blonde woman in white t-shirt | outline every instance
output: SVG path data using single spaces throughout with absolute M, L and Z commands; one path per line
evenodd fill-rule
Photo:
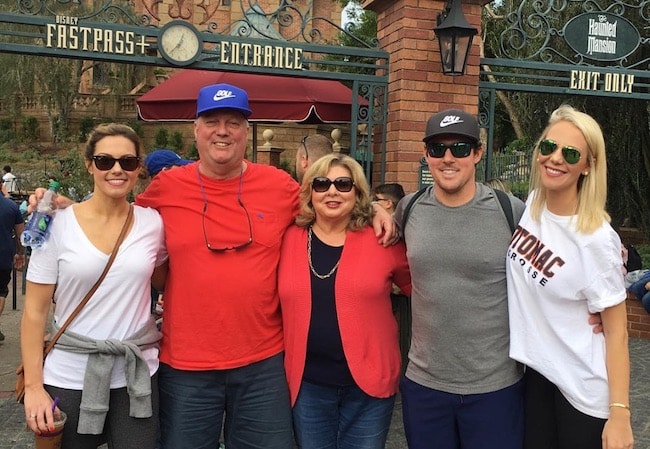
M 531 179 L 531 189 L 526 208 L 508 250 L 507 267 L 511 337 L 510 356 L 526 365 L 526 402 L 525 449 L 628 449 L 633 447 L 629 402 L 629 386 L 630 370 L 625 302 L 626 294 L 621 270 L 620 239 L 609 223 L 610 218 L 605 209 L 607 187 L 605 145 L 601 129 L 593 118 L 564 104 L 554 111 L 534 150 Z M 590 312 L 601 314 L 604 333 L 594 333 L 587 319 Z

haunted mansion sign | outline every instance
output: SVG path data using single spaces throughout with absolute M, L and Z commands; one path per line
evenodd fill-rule
M 581 14 L 571 19 L 564 28 L 564 38 L 568 45 L 577 53 L 587 58 L 598 61 L 615 61 L 620 60 L 630 55 L 638 48 L 641 38 L 639 33 L 635 26 L 625 18 L 605 12 Z M 634 75 L 604 72 L 595 70 L 571 70 L 569 88 L 575 90 L 602 90 L 606 92 L 633 93 Z

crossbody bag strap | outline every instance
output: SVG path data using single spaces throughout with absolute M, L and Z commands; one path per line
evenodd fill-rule
M 50 341 L 44 350 L 44 357 L 52 350 L 58 339 L 94 294 L 106 276 L 117 255 L 120 246 L 124 239 L 133 220 L 133 206 L 131 205 L 125 222 L 112 251 L 105 267 L 99 278 L 81 301 L 58 331 Z

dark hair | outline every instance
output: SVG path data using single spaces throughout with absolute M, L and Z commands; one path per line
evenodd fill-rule
M 403 187 L 397 183 L 386 183 L 388 184 L 377 185 L 373 190 L 373 194 L 382 194 L 388 196 L 390 200 L 392 200 L 395 206 L 405 195 Z
M 9 165 L 5 165 L 3 168 L 4 171 L 7 172 L 11 172 L 11 167 Z
M 95 127 L 88 137 L 84 154 L 85 160 L 91 160 L 94 154 L 97 143 L 104 138 L 110 136 L 122 136 L 128 139 L 134 144 L 136 151 L 136 156 L 140 157 L 142 154 L 142 143 L 140 138 L 132 128 L 126 125 L 117 123 L 108 123 L 106 124 L 101 124 Z

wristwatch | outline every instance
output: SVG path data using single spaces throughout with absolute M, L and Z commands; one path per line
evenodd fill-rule
M 197 60 L 202 51 L 202 39 L 200 34 L 192 24 L 181 20 L 175 20 L 165 24 L 161 30 L 158 42 L 159 50 L 163 58 L 173 65 L 184 66 L 190 65 Z

